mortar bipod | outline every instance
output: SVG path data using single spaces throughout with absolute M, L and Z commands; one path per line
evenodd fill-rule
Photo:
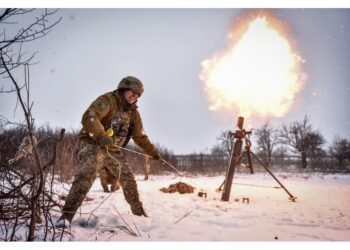
M 232 139 L 236 138 L 240 139 L 244 139 L 245 147 L 245 151 L 241 153 L 237 161 L 236 165 L 240 165 L 241 161 L 244 156 L 246 156 L 247 162 L 248 163 L 244 165 L 250 170 L 250 174 L 254 174 L 253 167 L 251 156 L 253 156 L 256 160 L 273 178 L 285 191 L 289 196 L 289 200 L 290 200 L 294 202 L 296 201 L 297 197 L 293 196 L 287 189 L 278 179 L 269 169 L 266 163 L 262 162 L 251 150 L 251 146 L 252 144 L 250 140 L 250 135 L 253 131 L 246 131 L 245 129 L 241 129 L 237 135 L 237 130 L 235 134 L 231 132 L 230 133 Z M 222 192 L 222 187 L 224 187 L 226 179 L 223 182 L 217 190 Z

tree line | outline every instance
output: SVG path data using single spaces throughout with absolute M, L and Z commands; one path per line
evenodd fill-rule
M 335 134 L 333 141 L 327 145 L 324 137 L 318 130 L 314 129 L 307 115 L 303 120 L 290 122 L 289 124 L 283 124 L 279 129 L 266 124 L 253 131 L 252 136 L 253 145 L 251 149 L 262 161 L 271 167 L 283 171 L 311 171 L 334 172 L 350 172 L 350 140 Z M 180 171 L 203 174 L 224 172 L 228 165 L 233 143 L 229 131 L 221 131 L 217 138 L 217 143 L 207 152 L 193 153 L 185 155 L 175 155 L 173 151 L 162 145 L 157 145 L 163 158 L 174 166 Z M 65 132 L 64 138 L 57 147 L 56 155 L 55 172 L 57 179 L 63 182 L 68 182 L 72 179 L 79 168 L 78 151 L 79 142 L 76 131 Z M 13 160 L 20 149 L 26 136 L 26 127 L 16 127 L 4 129 L 0 127 L 0 166 L 5 167 Z M 33 129 L 36 136 L 38 151 L 43 162 L 47 162 L 53 157 L 56 140 L 59 136 L 61 129 L 49 127 L 48 125 Z M 141 175 L 145 173 L 146 157 L 134 152 L 143 153 L 135 144 L 130 143 L 125 153 L 134 172 Z M 162 162 L 151 161 L 151 174 L 159 175 L 173 171 Z M 25 170 L 26 158 L 17 160 L 16 164 Z M 254 160 L 252 165 L 259 165 Z M 245 159 L 241 161 L 244 166 Z
M 255 144 L 254 150 L 259 157 L 267 164 L 273 167 L 279 167 L 285 170 L 292 166 L 300 170 L 315 170 L 337 172 L 349 172 L 350 162 L 350 140 L 335 134 L 332 142 L 327 145 L 324 137 L 320 131 L 316 130 L 310 122 L 309 118 L 306 114 L 302 121 L 293 121 L 288 124 L 283 124 L 280 128 L 276 128 L 267 123 L 253 132 L 253 137 L 255 137 Z M 217 144 L 211 150 L 211 154 L 218 155 L 230 155 L 232 147 L 232 140 L 229 135 L 229 131 L 222 131 L 217 138 Z

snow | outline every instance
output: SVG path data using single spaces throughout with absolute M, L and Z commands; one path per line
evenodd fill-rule
M 287 193 L 282 189 L 272 188 L 279 185 L 267 174 L 235 174 L 234 183 L 252 184 L 257 186 L 233 184 L 231 193 L 230 202 L 221 202 L 221 192 L 215 191 L 223 181 L 224 176 L 206 177 L 202 176 L 187 178 L 181 178 L 169 175 L 165 176 L 150 176 L 149 181 L 144 181 L 142 176 L 137 176 L 138 189 L 145 209 L 150 218 L 134 216 L 125 200 L 121 190 L 114 193 L 104 193 L 98 178 L 87 195 L 94 200 L 84 202 L 71 223 L 71 235 L 64 235 L 63 241 L 193 241 L 350 241 L 350 175 L 316 175 L 275 173 L 279 179 L 293 195 L 298 197 L 297 202 L 289 202 Z M 158 190 L 163 187 L 167 187 L 179 181 L 205 189 L 207 193 L 207 198 L 197 197 L 198 189 L 193 194 L 165 193 Z M 117 228 L 128 225 L 136 237 Z M 56 187 L 62 193 L 67 193 L 67 188 L 60 185 Z M 249 203 L 242 203 L 242 197 L 249 198 Z M 55 211 L 57 218 L 61 215 Z

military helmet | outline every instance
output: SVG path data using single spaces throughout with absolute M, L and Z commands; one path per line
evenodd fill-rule
M 128 76 L 124 78 L 119 82 L 118 87 L 117 89 L 119 90 L 128 89 L 133 91 L 134 92 L 139 94 L 140 97 L 144 91 L 143 83 L 137 78 L 132 76 Z

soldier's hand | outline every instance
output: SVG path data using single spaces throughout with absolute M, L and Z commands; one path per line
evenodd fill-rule
M 109 146 L 113 145 L 113 139 L 110 137 L 106 135 L 104 135 L 98 140 L 98 144 L 101 146 Z

